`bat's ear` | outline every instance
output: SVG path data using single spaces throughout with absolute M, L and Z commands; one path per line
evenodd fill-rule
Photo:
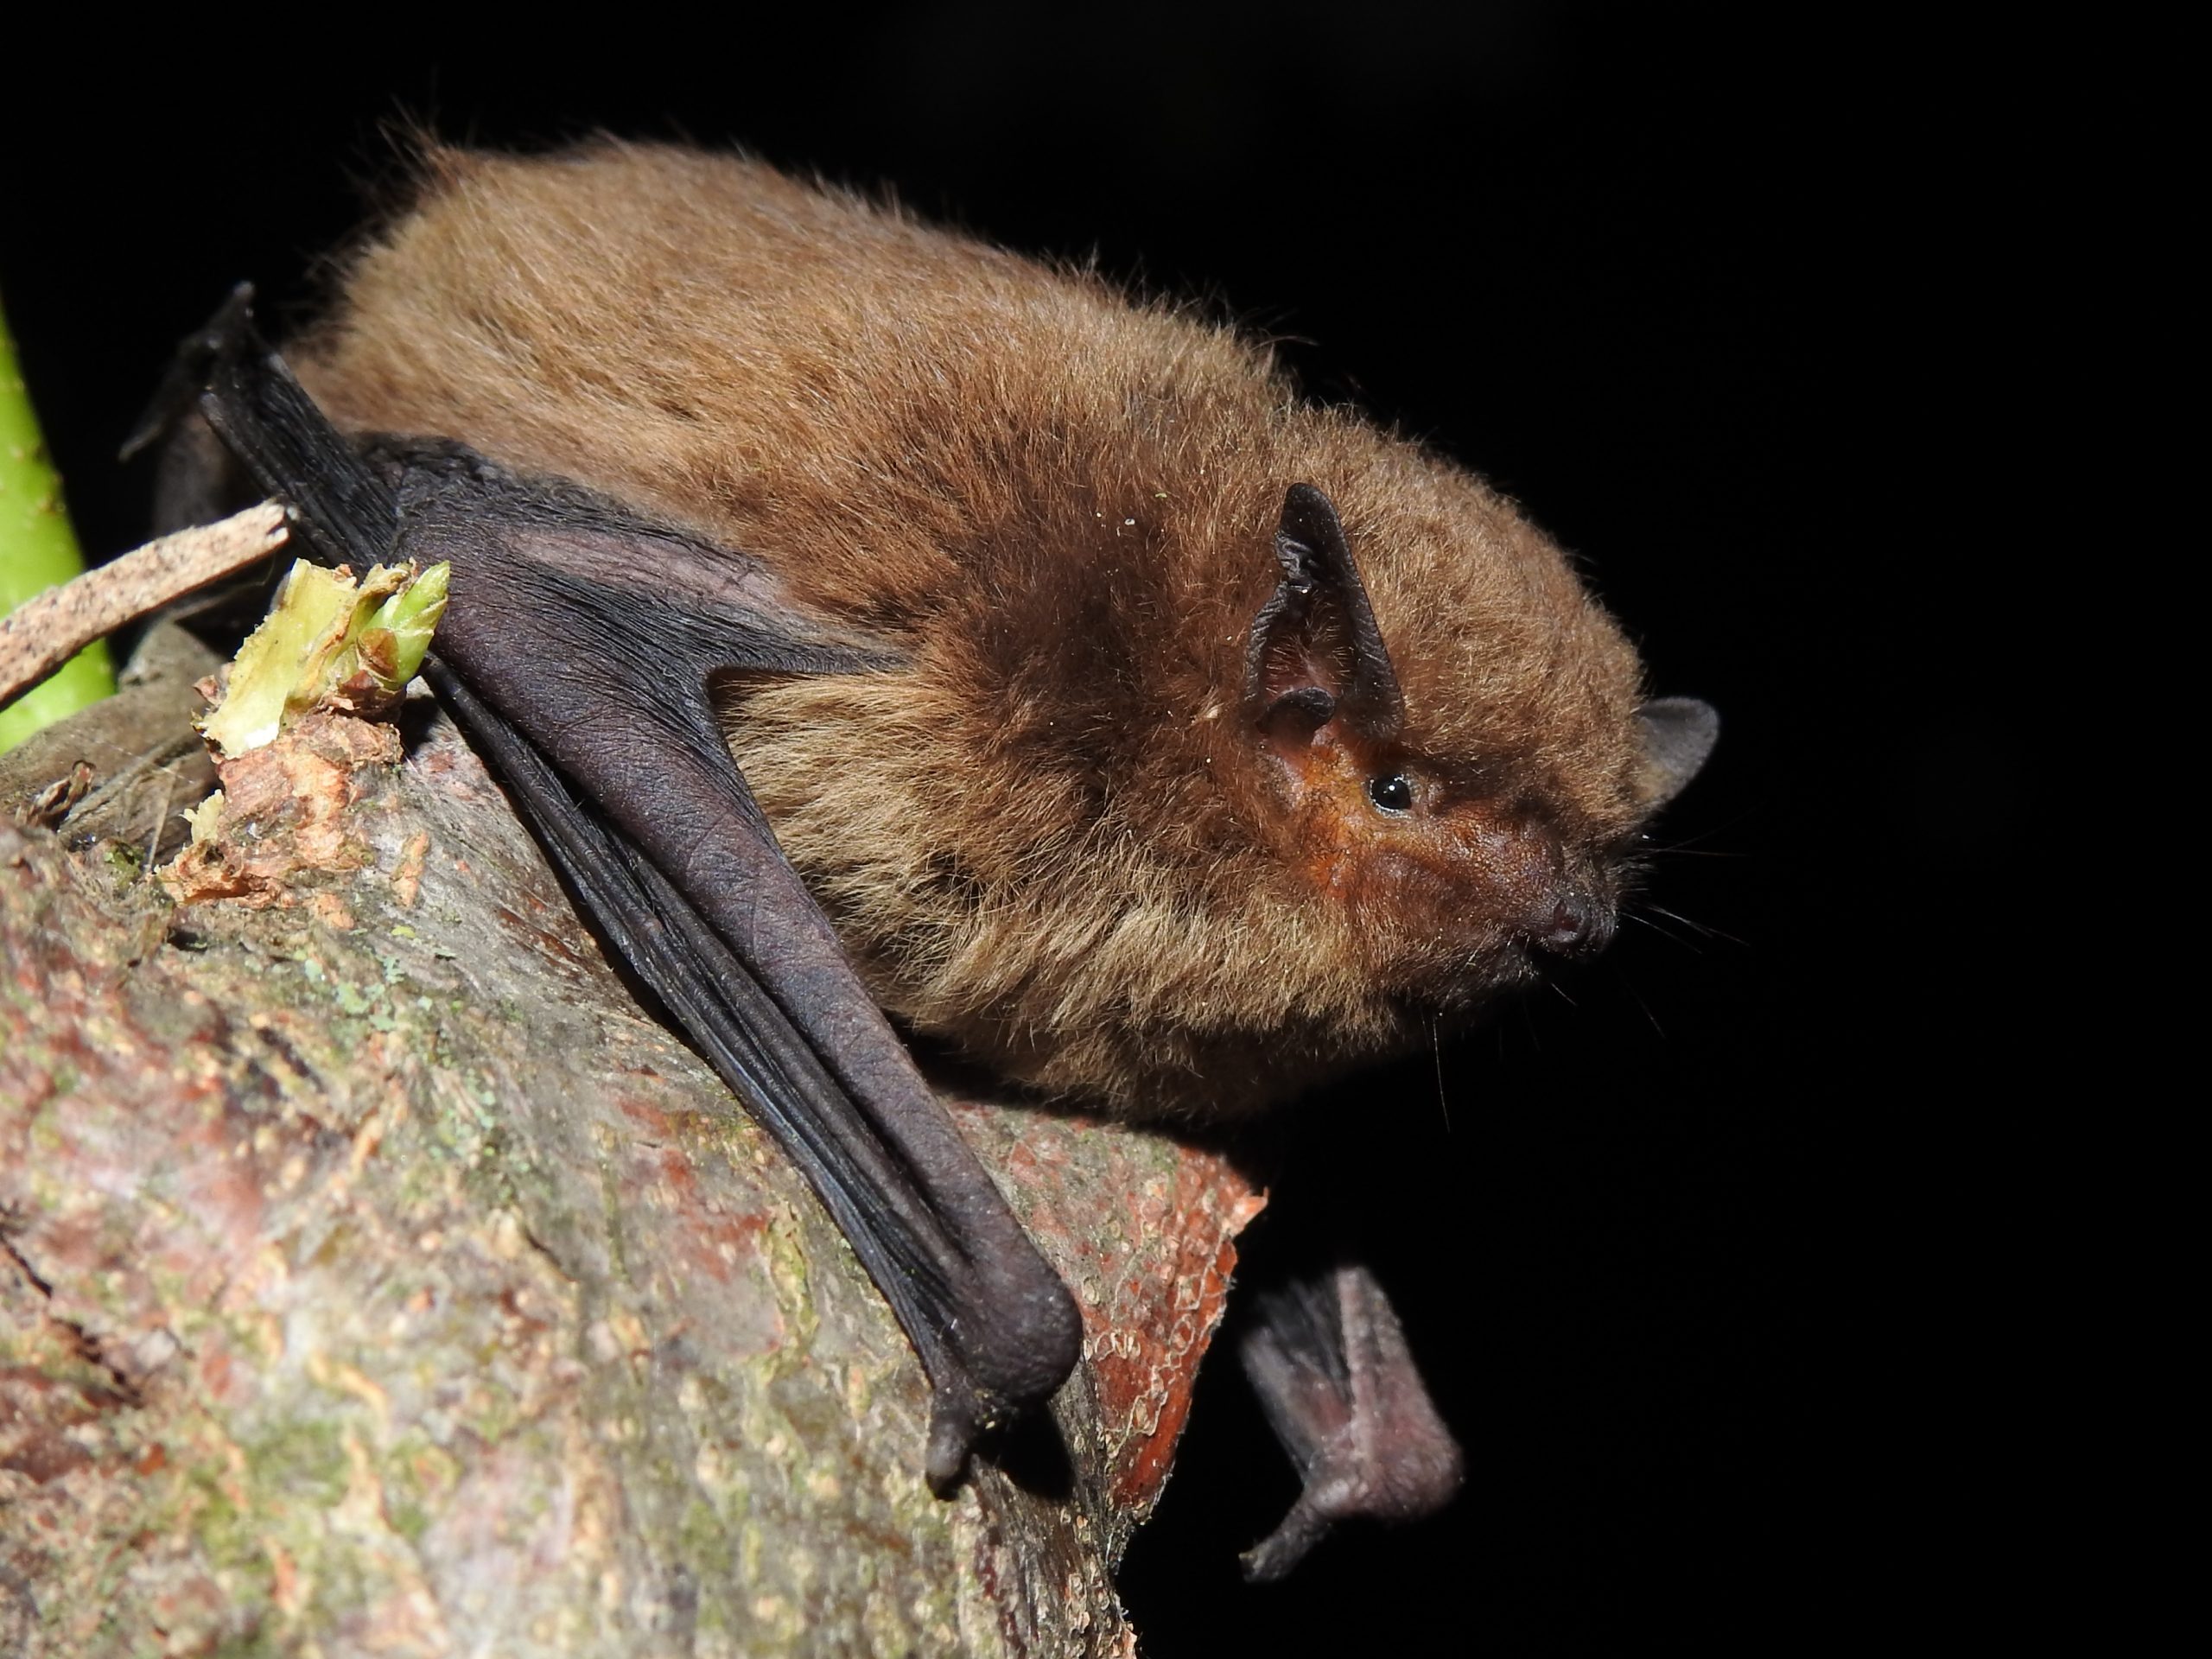
M 1340 717 L 1362 735 L 1377 741 L 1395 734 L 1404 716 L 1399 686 L 1335 509 L 1326 494 L 1310 484 L 1298 483 L 1287 490 L 1274 546 L 1281 579 L 1254 620 L 1248 645 L 1246 705 L 1258 725 L 1275 741 L 1301 744 L 1329 720 Z
M 1695 698 L 1673 697 L 1646 702 L 1637 714 L 1644 762 L 1641 785 L 1647 810 L 1656 810 L 1668 803 L 1692 781 L 1713 748 L 1719 728 L 1719 714 L 1708 704 Z

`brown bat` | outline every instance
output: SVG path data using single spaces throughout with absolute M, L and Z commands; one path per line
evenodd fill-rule
M 1703 761 L 1717 723 L 1702 702 L 1646 699 L 1635 653 L 1554 545 L 1477 478 L 1347 412 L 1303 403 L 1261 346 L 1223 327 L 728 156 L 607 142 L 541 160 L 434 151 L 416 202 L 354 252 L 335 309 L 291 349 L 296 381 L 234 302 L 186 354 L 208 423 L 333 558 L 452 560 L 451 601 L 429 675 L 498 770 L 596 925 L 808 1174 L 913 1340 L 935 1390 L 926 1471 L 947 1490 L 981 1433 L 1056 1389 L 1077 1353 L 1077 1310 L 930 1094 L 882 1010 L 1033 1092 L 1150 1119 L 1219 1119 L 1253 1112 L 1347 1067 L 1411 1046 L 1611 934 L 1644 823 Z M 1380 1291 L 1351 1268 L 1274 1297 L 1246 1361 L 1309 1486 L 1254 1570 L 1280 1572 L 1337 1516 L 1432 1508 L 1459 1470 Z

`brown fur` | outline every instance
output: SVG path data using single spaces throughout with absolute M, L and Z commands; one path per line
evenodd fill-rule
M 460 438 L 513 468 L 568 477 L 769 561 L 801 604 L 898 638 L 908 659 L 897 671 L 774 683 L 734 704 L 731 742 L 783 844 L 887 1007 L 1020 1081 L 1143 1115 L 1241 1109 L 1351 1060 L 1407 1045 L 1527 970 L 1523 940 L 1562 890 L 1617 900 L 1620 849 L 1646 811 L 1635 656 L 1551 543 L 1477 479 L 1346 414 L 1302 404 L 1260 347 L 1226 330 L 726 156 L 605 143 L 543 161 L 435 152 L 421 202 L 355 257 L 340 307 L 299 353 L 303 378 L 344 426 Z M 1384 753 L 1325 730 L 1310 755 L 1271 753 L 1243 707 L 1247 635 L 1278 577 L 1270 543 L 1288 484 L 1323 489 L 1339 512 L 1403 691 L 1407 723 Z M 1417 824 L 1382 821 L 1358 791 L 1364 777 L 1400 764 L 1423 791 Z

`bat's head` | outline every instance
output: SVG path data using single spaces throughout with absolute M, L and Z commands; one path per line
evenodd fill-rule
M 1687 699 L 1643 701 L 1636 657 L 1554 549 L 1508 507 L 1464 478 L 1463 500 L 1429 493 L 1400 477 L 1372 499 L 1370 532 L 1387 550 L 1375 560 L 1375 599 L 1331 497 L 1307 482 L 1288 488 L 1273 541 L 1279 580 L 1253 620 L 1244 650 L 1243 724 L 1266 804 L 1258 812 L 1287 868 L 1359 957 L 1370 982 L 1412 1011 L 1456 1016 L 1559 959 L 1593 954 L 1611 938 L 1645 821 L 1691 779 L 1712 746 L 1719 723 L 1709 706 Z
M 987 577 L 961 586 L 959 620 L 920 639 L 914 671 L 884 682 L 808 682 L 764 704 L 744 760 L 785 842 L 886 1005 L 1011 1078 L 1140 1116 L 1228 1115 L 1268 1104 L 1360 1061 L 1424 1044 L 1554 962 L 1597 950 L 1612 933 L 1645 823 L 1702 762 L 1717 723 L 1703 703 L 1645 700 L 1637 657 L 1551 541 L 1469 474 L 1363 426 L 1317 411 L 1280 451 L 1325 482 L 1289 485 L 1266 454 L 1233 469 L 1193 462 L 1040 496 L 1048 505 L 971 557 Z M 816 735 L 836 726 L 868 734 L 825 766 Z M 1031 573 L 1037 547 L 1061 549 L 1048 582 Z M 791 736 L 770 744 L 760 718 L 781 709 Z
M 1110 447 L 1087 487 L 1039 489 L 1021 512 L 979 505 L 968 518 L 990 526 L 901 676 L 791 684 L 758 702 L 740 753 L 787 848 L 885 1005 L 1010 1078 L 1139 1116 L 1230 1115 L 1277 1101 L 1357 1063 L 1423 1044 L 1561 959 L 1596 951 L 1612 933 L 1645 824 L 1703 761 L 1718 722 L 1703 703 L 1645 699 L 1637 656 L 1554 543 L 1467 473 L 1331 411 L 1260 411 L 1225 444 Z M 827 763 L 823 734 L 851 732 Z M 1128 453 L 1166 456 L 1133 470 Z

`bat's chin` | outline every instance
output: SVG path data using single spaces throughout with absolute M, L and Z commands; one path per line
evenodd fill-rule
M 1567 956 L 1583 953 L 1548 947 L 1527 937 L 1516 935 L 1501 938 L 1445 966 L 1442 970 L 1392 993 L 1389 1000 L 1402 1028 L 1416 1032 L 1423 1042 L 1440 1026 L 1446 1030 L 1479 1022 L 1505 1001 L 1543 982 Z

